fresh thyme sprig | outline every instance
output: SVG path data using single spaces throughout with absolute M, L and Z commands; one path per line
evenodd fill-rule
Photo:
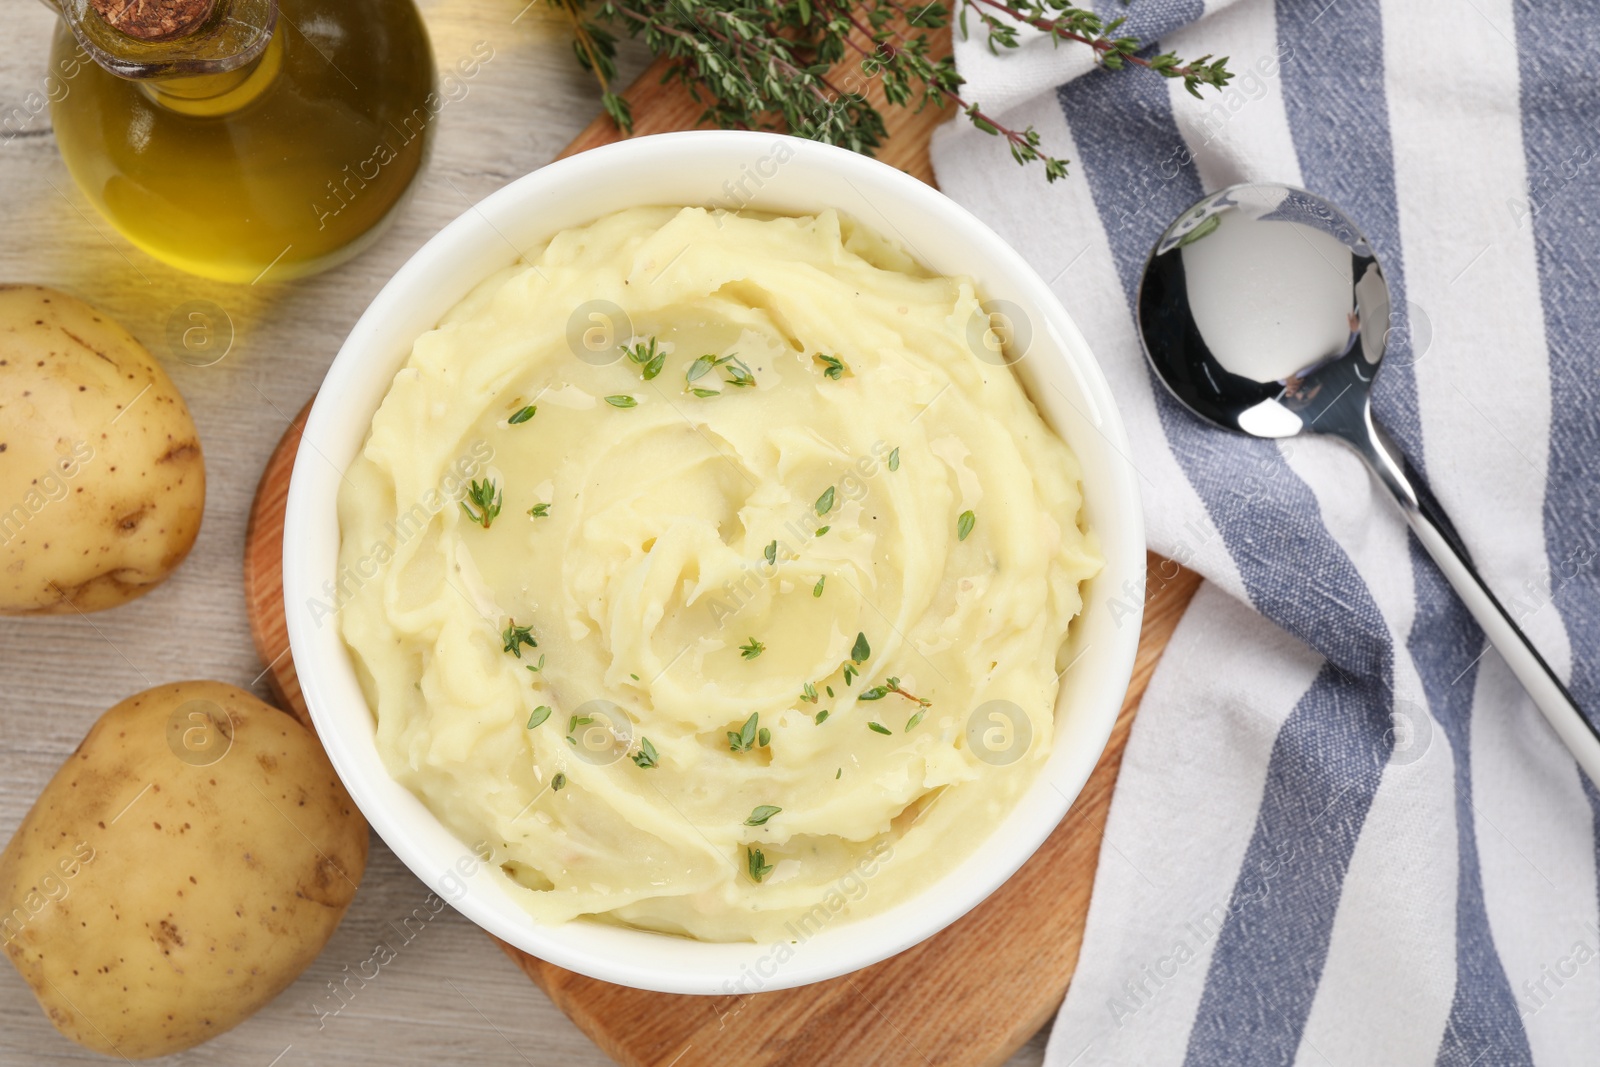
M 888 106 L 919 110 L 930 103 L 957 108 L 978 130 L 1003 138 L 1018 164 L 1042 163 L 1047 182 L 1067 176 L 1067 161 L 1046 154 L 1035 128 L 1010 129 L 961 93 L 963 81 L 950 54 L 936 54 L 931 32 L 949 25 L 953 4 L 960 7 L 960 31 L 966 36 L 971 15 L 994 53 L 1019 47 L 1024 27 L 1091 48 L 1099 64 L 1113 71 L 1132 64 L 1176 80 L 1197 97 L 1202 87 L 1224 88 L 1231 79 L 1226 58 L 1185 61 L 1171 52 L 1145 58 L 1138 38 L 1117 35 L 1124 19 L 1108 19 L 1063 0 L 933 0 L 925 6 L 884 0 L 548 0 L 572 23 L 576 58 L 600 83 L 603 107 L 624 132 L 631 132 L 632 120 L 626 101 L 614 91 L 616 38 L 620 32 L 642 39 L 652 52 L 667 59 L 666 79 L 680 81 L 706 108 L 699 120 L 725 128 L 777 129 L 870 154 L 888 137 L 884 116 L 862 91 L 868 82 L 878 81 Z
M 637 766 L 644 769 L 659 767 L 659 754 L 648 738 L 641 737 L 641 742 L 639 751 L 632 753 L 630 757 Z
M 767 863 L 762 850 L 751 846 L 747 846 L 747 871 L 754 882 L 759 883 L 772 871 L 773 865 Z
M 658 342 L 654 336 L 645 341 L 632 346 L 623 346 L 622 351 L 634 365 L 639 366 L 642 380 L 652 380 L 660 374 L 666 358 L 666 353 L 658 349 Z
M 721 381 L 729 387 L 745 388 L 755 385 L 755 378 L 750 368 L 733 353 L 719 358 L 713 354 L 707 354 L 699 357 L 690 364 L 685 373 L 686 390 L 701 398 L 717 397 L 721 391 L 709 389 L 694 384 L 713 369 L 725 368 L 729 376 Z
M 467 494 L 467 499 L 459 502 L 468 519 L 487 530 L 501 511 L 503 494 L 498 491 L 493 480 L 487 479 L 480 481 L 475 479 L 470 483 Z M 469 504 L 477 506 L 477 513 Z
M 836 356 L 818 353 L 813 356 L 815 361 L 821 362 L 824 366 L 823 375 L 832 380 L 840 380 L 849 366 Z
M 723 380 L 730 386 L 740 388 L 751 387 L 756 383 L 753 373 L 747 365 L 735 355 L 726 356 L 728 377 Z
M 739 731 L 726 731 L 731 753 L 745 752 L 757 747 L 766 747 L 770 740 L 770 732 L 767 728 L 759 727 L 759 713 L 752 713 L 742 726 Z
M 862 701 L 871 701 L 880 700 L 891 694 L 897 694 L 916 703 L 924 709 L 932 704 L 931 700 L 918 697 L 902 688 L 899 683 L 899 679 L 894 677 L 888 677 L 884 684 L 872 687 L 862 692 L 858 699 Z
M 739 646 L 742 658 L 749 660 L 756 658 L 764 652 L 766 647 L 764 643 L 751 636 L 747 644 Z
M 511 619 L 506 629 L 502 632 L 503 646 L 503 651 L 512 654 L 517 658 L 521 660 L 521 646 L 537 647 L 537 642 L 531 634 L 531 626 L 519 626 Z M 541 656 L 541 666 L 544 661 Z
M 578 743 L 577 736 L 577 731 L 580 726 L 587 726 L 593 724 L 595 720 L 592 716 L 584 716 L 574 715 L 569 718 L 569 724 L 565 739 L 570 744 L 576 747 Z
M 1169 52 L 1145 59 L 1137 54 L 1142 47 L 1137 37 L 1113 36 L 1126 19 L 1120 17 L 1105 23 L 1099 15 L 1055 0 L 963 0 L 962 22 L 964 34 L 966 11 L 974 9 L 989 35 L 990 50 L 998 54 L 998 48 L 1018 48 L 1017 27 L 1023 24 L 1046 33 L 1056 42 L 1070 40 L 1091 46 L 1096 51 L 1098 62 L 1107 69 L 1118 70 L 1130 63 L 1155 72 L 1167 78 L 1182 79 L 1187 92 L 1199 99 L 1201 86 L 1224 88 L 1233 76 L 1226 68 L 1228 57 L 1216 58 L 1209 54 L 1188 62 Z
M 631 110 L 626 99 L 611 90 L 611 83 L 617 76 L 615 61 L 616 36 L 587 17 L 587 0 L 550 0 L 548 1 L 571 22 L 574 33 L 573 50 L 581 67 L 594 73 L 601 89 L 603 108 L 622 129 L 630 130 L 632 126 Z

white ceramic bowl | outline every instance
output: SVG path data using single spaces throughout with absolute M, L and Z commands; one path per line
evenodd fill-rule
M 982 901 L 1025 862 L 1063 818 L 1103 750 L 1127 687 L 1138 637 L 1138 616 L 1108 609 L 1128 581 L 1139 583 L 1145 567 L 1141 511 L 1123 426 L 1105 380 L 1078 329 L 1038 275 L 998 236 L 944 195 L 896 169 L 842 149 L 766 133 L 688 132 L 632 139 L 555 162 L 501 189 L 451 223 L 414 255 L 373 300 L 330 367 L 306 428 L 288 497 L 283 569 L 288 629 L 300 685 L 331 762 L 369 822 L 414 874 L 467 917 L 502 940 L 554 964 L 606 981 L 669 993 L 716 994 L 787 988 L 844 974 L 893 955 L 931 936 Z M 934 272 L 973 276 L 985 298 L 1014 304 L 1033 335 L 1026 356 L 1014 365 L 1035 404 L 1081 459 L 1087 523 L 1098 537 L 1107 566 L 1085 589 L 1085 611 L 1074 626 L 1076 664 L 1066 673 L 1057 708 L 1057 735 L 1052 755 L 1028 793 L 955 869 L 914 896 L 860 921 L 841 918 L 798 945 L 779 963 L 773 945 L 705 943 L 582 921 L 553 926 L 536 922 L 502 890 L 502 872 L 478 860 L 415 796 L 388 776 L 375 745 L 374 722 L 335 622 L 310 610 L 334 576 L 340 541 L 335 502 L 343 472 L 356 456 L 376 409 L 415 341 L 479 281 L 555 233 L 628 206 L 682 204 L 809 214 L 832 206 L 900 243 Z

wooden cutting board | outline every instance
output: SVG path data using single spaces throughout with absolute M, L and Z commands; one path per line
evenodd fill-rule
M 1179 569 L 1175 578 L 1151 584 L 1133 681 L 1107 748 L 1071 812 L 1030 861 L 988 900 L 941 933 L 900 955 L 853 974 L 798 989 L 738 996 L 700 997 L 642 992 L 570 973 L 507 946 L 501 946 L 575 1023 L 622 1067 L 926 1067 L 984 1067 L 1001 1064 L 1051 1017 L 1063 997 L 1077 960 L 1106 815 L 1132 718 L 1162 650 L 1199 583 L 1199 577 Z M 244 575 L 253 637 L 281 704 L 311 725 L 288 652 L 281 569 L 286 492 L 309 401 L 270 458 L 259 484 L 246 537 Z M 660 85 L 661 68 L 653 67 L 628 92 L 639 134 L 694 128 L 704 107 L 676 85 Z M 878 156 L 924 181 L 934 181 L 927 148 L 933 127 L 952 113 L 930 108 L 918 115 L 889 111 L 890 140 Z M 588 126 L 563 155 L 620 139 L 616 128 L 604 116 Z M 1151 555 L 1149 565 L 1164 577 L 1176 567 Z M 882 105 L 877 85 L 867 91 Z

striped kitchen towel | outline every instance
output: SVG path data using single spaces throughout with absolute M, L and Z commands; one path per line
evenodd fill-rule
M 1207 577 L 1160 664 L 1133 729 L 1104 838 L 1081 960 L 1047 1048 L 1049 1065 L 1600 1065 L 1600 800 L 1352 453 L 1332 440 L 1251 441 L 1204 426 L 1178 407 L 1145 369 L 1131 309 L 1143 260 L 1168 221 L 1207 190 L 1252 179 L 1302 185 L 1338 201 L 1373 240 L 1393 291 L 1396 316 L 1374 406 L 1449 511 L 1483 571 L 1591 716 L 1600 713 L 1600 86 L 1600 5 L 1584 0 L 1105 0 L 1102 13 L 1128 16 L 1124 32 L 1184 56 L 1227 55 L 1236 81 L 1197 100 L 1154 74 L 1094 69 L 1082 46 L 1032 37 L 1018 51 L 991 57 L 977 36 L 956 46 L 969 97 L 1015 126 L 1034 124 L 1053 153 L 1072 159 L 1071 178 L 1047 187 L 1039 169 L 1013 165 L 999 140 L 954 123 L 939 134 L 934 157 L 940 185 L 1008 238 L 1053 286 L 1095 347 L 1127 419 L 1153 547 Z M 1160 570 L 1147 575 L 1146 599 L 1163 596 Z

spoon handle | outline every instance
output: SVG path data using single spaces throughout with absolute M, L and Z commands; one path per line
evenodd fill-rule
M 1600 732 L 1581 712 L 1571 694 L 1482 578 L 1451 522 L 1423 480 L 1405 460 L 1385 431 L 1373 419 L 1368 409 L 1365 420 L 1367 433 L 1340 434 L 1367 462 L 1381 482 L 1390 491 L 1412 529 L 1467 608 L 1591 781 L 1600 786 Z

